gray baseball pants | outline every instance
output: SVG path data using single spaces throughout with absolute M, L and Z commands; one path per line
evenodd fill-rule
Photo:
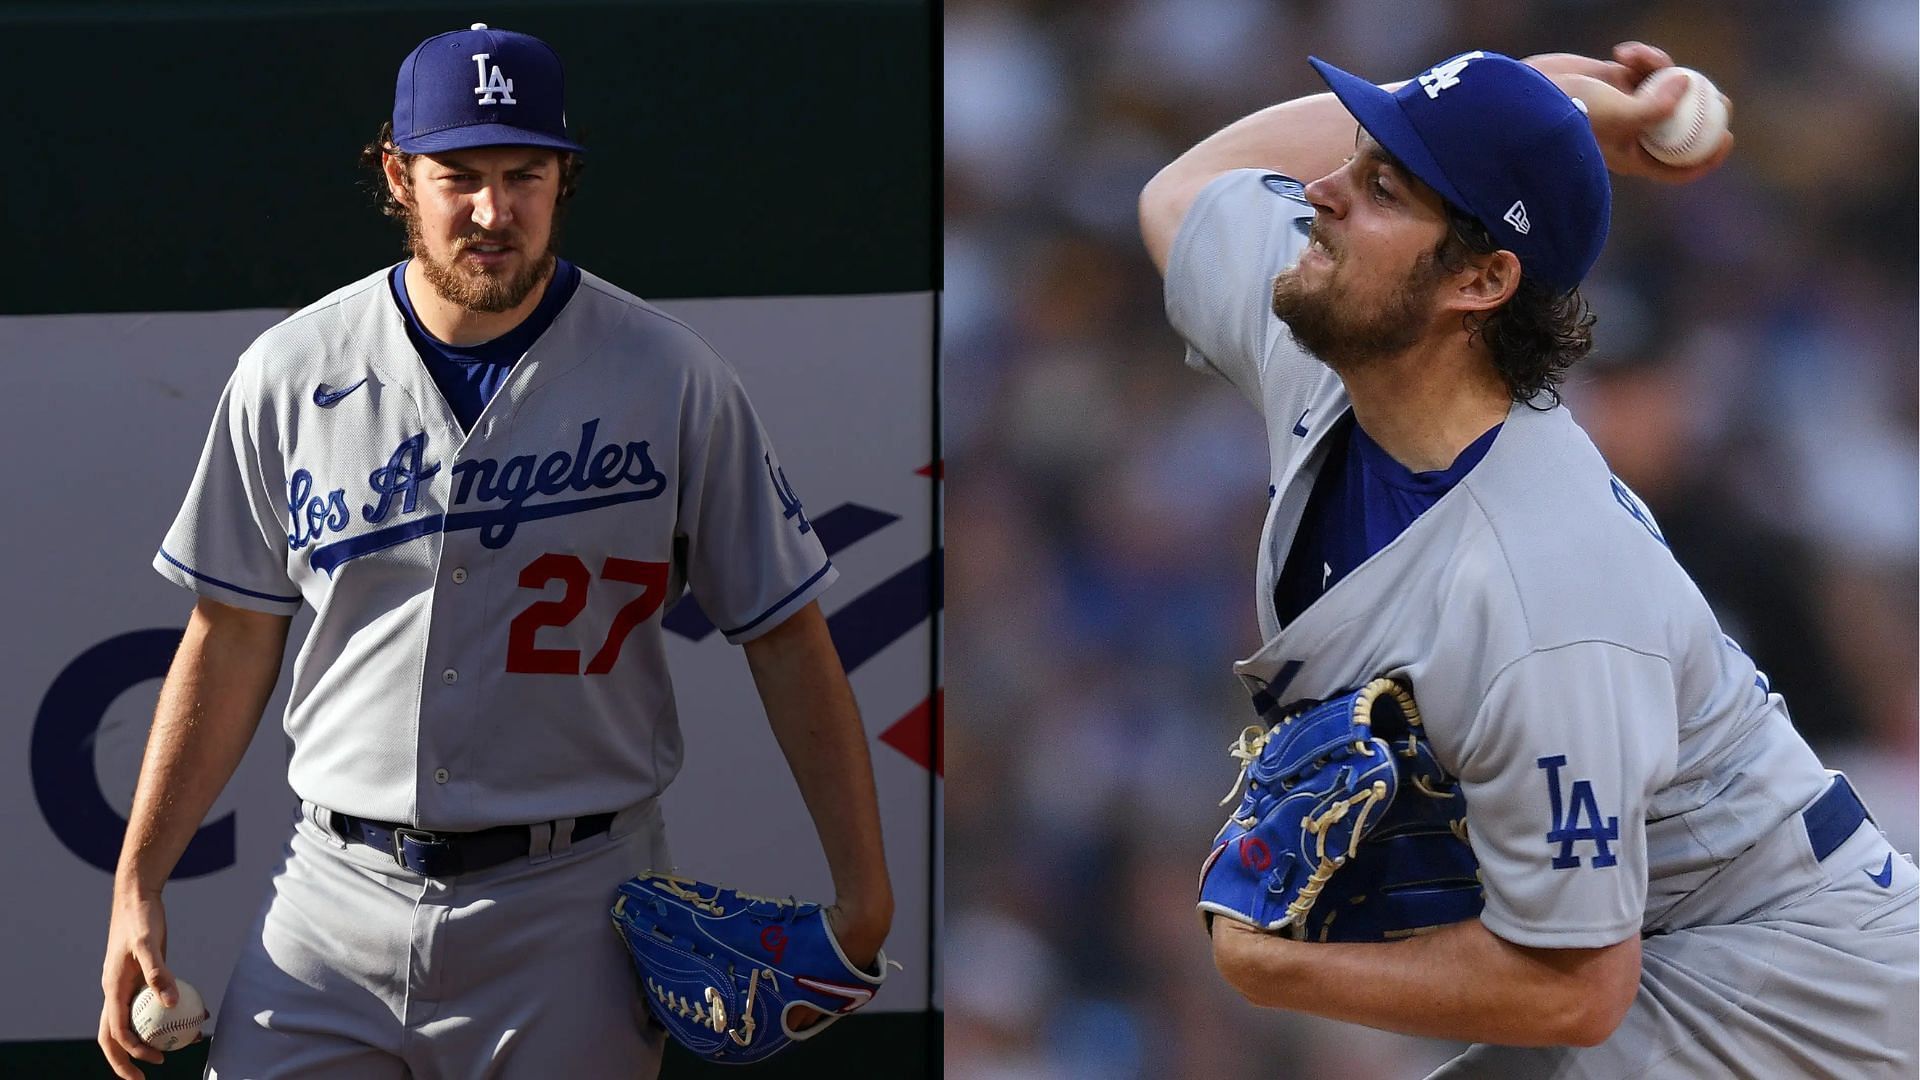
M 482 1078 L 654 1078 L 658 1071 L 664 1033 L 648 1019 L 628 953 L 611 925 L 609 909 L 619 882 L 649 869 L 671 868 L 658 803 L 651 801 L 618 814 L 607 833 L 572 844 L 569 831 L 537 827 L 527 858 L 443 880 L 422 877 L 368 846 L 343 842 L 326 827 L 327 813 L 306 803 L 226 990 L 212 1040 L 206 1076 L 212 1080 L 346 1080 L 478 1080 Z
M 1679 928 L 1644 939 L 1640 989 L 1623 1023 L 1607 1041 L 1593 1048 L 1522 1048 L 1477 1045 L 1430 1076 L 1428 1080 L 1734 1080 L 1912 1080 L 1920 1070 L 1920 871 L 1868 820 L 1823 861 L 1816 859 L 1806 831 L 1795 818 L 1770 834 L 1677 907 L 1668 920 Z

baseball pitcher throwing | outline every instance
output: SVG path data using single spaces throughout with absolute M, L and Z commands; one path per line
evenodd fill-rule
M 838 896 L 832 907 L 770 907 L 790 927 L 809 911 L 838 938 L 839 961 L 867 971 L 842 997 L 868 998 L 893 909 L 865 735 L 816 599 L 836 577 L 789 478 L 732 369 L 688 326 L 554 254 L 556 237 L 583 158 L 566 125 L 561 60 L 543 41 L 480 24 L 425 40 L 400 65 L 392 119 L 365 154 L 407 235 L 411 258 L 340 288 L 266 332 L 238 360 L 182 507 L 153 564 L 198 599 L 161 694 L 115 882 L 98 1043 L 119 1076 L 161 1057 L 128 1029 L 128 1002 L 143 983 L 170 995 L 161 886 L 251 739 L 277 676 L 290 618 L 306 603 L 316 616 L 297 658 L 285 724 L 301 815 L 226 989 L 207 1071 L 214 1077 L 635 1077 L 657 1072 L 662 1037 L 608 914 L 623 879 L 671 868 L 657 797 L 680 769 L 682 746 L 662 640 L 661 613 L 687 589 L 731 642 L 742 644 L 765 710 L 820 834 Z M 739 1043 L 751 1017 L 729 1017 L 716 1029 Z
M 1272 491 L 1254 592 L 1265 645 L 1234 668 L 1252 693 L 1258 721 L 1234 745 L 1246 792 L 1205 857 L 1199 895 L 1219 972 L 1252 1003 L 1475 1044 L 1437 1077 L 1913 1077 L 1917 1063 L 1916 867 L 1888 844 L 1846 779 L 1821 767 L 1753 660 L 1721 628 L 1641 501 L 1618 480 L 1558 399 L 1555 384 L 1590 349 L 1592 320 L 1576 290 L 1602 250 L 1612 205 L 1609 171 L 1685 183 L 1719 166 L 1733 142 L 1690 169 L 1661 165 L 1637 144 L 1640 133 L 1673 109 L 1680 89 L 1634 94 L 1641 81 L 1673 62 L 1660 50 L 1630 42 L 1605 61 L 1559 53 L 1519 60 L 1470 51 L 1385 88 L 1313 59 L 1332 92 L 1275 105 L 1228 126 L 1168 165 L 1140 195 L 1142 231 L 1191 366 L 1229 380 L 1266 419 Z

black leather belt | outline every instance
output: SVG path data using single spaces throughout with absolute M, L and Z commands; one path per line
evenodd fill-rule
M 398 865 L 427 877 L 441 878 L 487 869 L 530 854 L 532 846 L 531 825 L 502 826 L 471 832 L 436 832 L 413 828 L 402 824 L 362 819 L 337 812 L 329 812 L 332 831 L 349 842 L 363 844 L 391 855 Z M 610 812 L 577 817 L 570 835 L 574 842 L 607 832 L 616 815 Z
M 1872 818 L 1845 775 L 1836 775 L 1825 793 L 1801 813 L 1816 859 L 1824 860 L 1853 834 L 1863 822 Z

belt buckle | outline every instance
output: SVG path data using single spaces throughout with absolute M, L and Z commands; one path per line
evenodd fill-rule
M 423 846 L 436 844 L 444 845 L 445 841 L 436 834 L 426 830 L 416 829 L 402 826 L 394 829 L 392 833 L 392 854 L 397 864 L 404 869 L 414 869 L 407 865 L 404 855 L 404 840 L 410 837 Z

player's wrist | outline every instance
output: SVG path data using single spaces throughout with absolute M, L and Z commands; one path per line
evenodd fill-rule
M 849 960 L 863 969 L 871 969 L 890 930 L 892 915 L 892 902 L 889 894 L 882 902 L 871 897 L 863 901 L 839 901 L 829 910 L 828 917 L 836 939 Z
M 1614 48 L 1611 60 L 1564 52 L 1536 54 L 1523 58 L 1522 62 L 1558 81 L 1557 76 L 1576 75 L 1597 80 L 1625 93 L 1632 93 L 1641 81 L 1652 71 L 1671 64 L 1671 59 L 1663 51 L 1629 41 Z
M 1211 942 L 1214 962 L 1223 979 L 1250 1003 L 1265 1007 L 1282 1007 L 1287 1003 L 1274 994 L 1279 989 L 1276 965 L 1286 961 L 1292 950 L 1313 945 L 1290 940 L 1284 934 L 1268 933 L 1230 918 L 1218 917 L 1211 920 Z
M 1603 79 L 1607 78 L 1611 67 L 1619 66 L 1602 60 L 1573 53 L 1543 53 L 1524 57 L 1521 62 L 1550 77 L 1567 74 L 1578 74 Z
M 141 874 L 124 870 L 115 875 L 112 893 L 114 905 L 121 908 L 147 906 L 160 903 L 165 878 L 158 881 L 145 880 Z
M 1610 171 L 1623 175 L 1634 174 L 1640 162 L 1634 152 L 1641 129 L 1641 122 L 1630 92 L 1618 88 L 1605 79 L 1578 72 L 1570 72 L 1549 76 L 1556 86 L 1582 106 Z
M 844 914 L 862 921 L 877 921 L 883 925 L 890 924 L 894 908 L 894 900 L 890 881 L 882 863 L 873 870 L 835 876 L 835 907 Z

